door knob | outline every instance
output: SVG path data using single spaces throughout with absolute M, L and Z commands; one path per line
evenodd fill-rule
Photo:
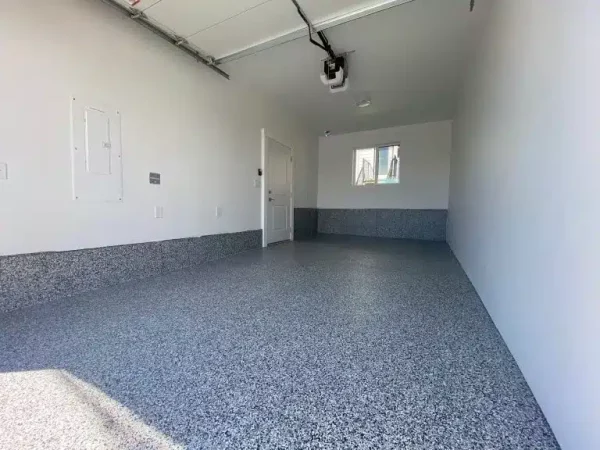
M 269 202 L 272 202 L 274 199 L 270 197 L 268 199 Z

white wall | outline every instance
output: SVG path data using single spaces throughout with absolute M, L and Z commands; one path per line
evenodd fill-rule
M 446 209 L 448 205 L 448 199 L 451 141 L 451 121 L 439 122 L 389 128 L 324 137 L 319 138 L 319 175 L 318 208 L 349 208 Z M 400 142 L 400 183 L 395 185 L 363 186 L 352 186 L 353 149 Z
M 523 372 L 564 450 L 600 449 L 600 246 L 598 196 L 600 189 L 600 142 L 598 131 L 600 28 L 600 3 L 596 0 L 504 0 L 495 2 L 485 38 L 469 73 L 458 114 L 454 123 L 448 237 L 452 248 L 474 285 Z
M 7 1 L 0 5 L 0 162 L 8 162 L 9 181 L 0 181 L 0 254 L 73 249 L 238 231 L 260 228 L 260 190 L 252 186 L 260 160 L 260 129 L 265 126 L 271 135 L 295 148 L 296 206 L 316 207 L 317 138 L 302 128 L 296 118 L 213 73 L 98 0 L 61 0 L 49 2 Z M 121 110 L 124 178 L 124 202 L 108 204 L 74 203 L 71 192 L 69 99 L 71 94 Z M 149 186 L 148 174 L 151 170 L 162 173 L 162 186 Z M 153 205 L 164 205 L 164 220 L 153 219 Z M 218 220 L 214 214 L 216 205 L 223 206 L 223 216 Z

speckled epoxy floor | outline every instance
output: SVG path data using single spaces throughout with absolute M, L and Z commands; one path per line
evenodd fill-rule
M 446 244 L 337 237 L 282 245 L 207 264 L 204 268 L 131 283 L 0 316 L 0 448 L 241 448 L 550 449 L 559 448 L 525 381 L 473 289 Z

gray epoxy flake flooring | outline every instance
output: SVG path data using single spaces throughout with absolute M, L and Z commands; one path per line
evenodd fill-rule
M 559 447 L 522 375 L 461 268 L 445 243 L 325 237 L 312 241 L 288 243 L 210 263 L 203 267 L 127 284 L 0 316 L 0 448 L 78 449 L 157 448 L 224 449 L 324 448 L 389 449 L 554 449 Z

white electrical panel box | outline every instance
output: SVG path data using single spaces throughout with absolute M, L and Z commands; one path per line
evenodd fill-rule
M 111 202 L 120 202 L 123 198 L 122 157 L 121 146 L 121 124 L 119 111 L 102 105 L 92 104 L 73 96 L 71 100 L 72 138 L 71 148 L 72 166 L 73 198 L 78 201 Z

